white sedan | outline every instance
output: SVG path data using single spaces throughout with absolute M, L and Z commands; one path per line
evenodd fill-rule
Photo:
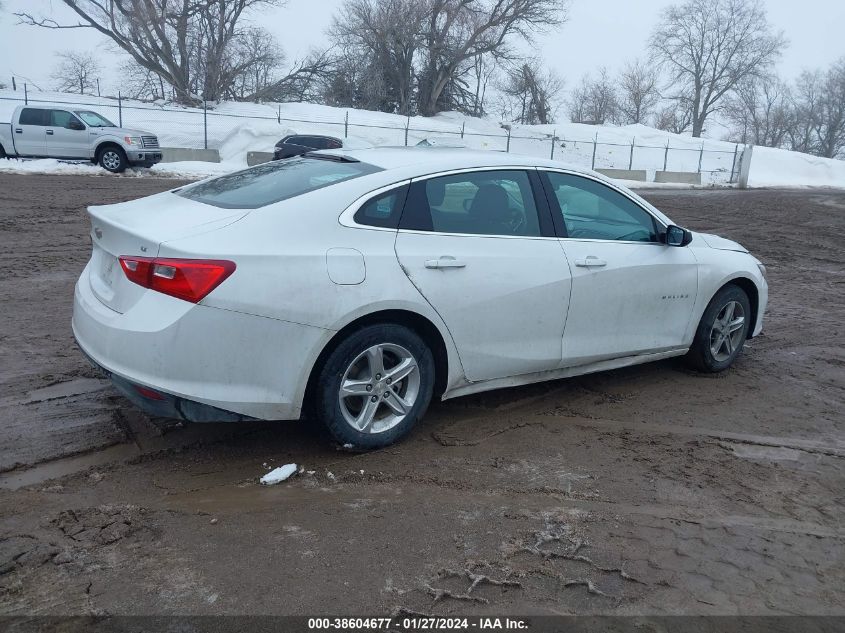
M 93 253 L 76 286 L 72 329 L 81 349 L 134 402 L 155 415 L 198 421 L 308 418 L 321 420 L 339 442 L 361 448 L 384 446 L 405 435 L 424 414 L 433 396 L 445 399 L 488 390 L 577 375 L 683 355 L 700 371 L 722 371 L 733 363 L 746 340 L 760 333 L 768 295 L 764 266 L 739 244 L 716 236 L 686 231 L 640 197 L 595 173 L 544 160 L 501 153 L 427 148 L 326 151 L 266 164 L 130 202 L 91 208 Z

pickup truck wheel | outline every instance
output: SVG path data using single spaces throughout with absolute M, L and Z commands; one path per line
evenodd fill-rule
M 0 145 L 0 159 L 6 158 L 7 156 L 5 151 L 2 145 Z
M 125 153 L 120 148 L 109 146 L 101 150 L 99 154 L 99 164 L 105 169 L 113 173 L 119 173 L 124 171 L 127 166 L 127 161 Z

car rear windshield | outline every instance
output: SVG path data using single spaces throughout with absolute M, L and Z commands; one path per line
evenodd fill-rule
M 189 186 L 176 192 L 179 196 L 222 208 L 253 209 L 298 196 L 324 187 L 379 171 L 381 168 L 365 163 L 318 157 L 305 156 L 271 162 Z

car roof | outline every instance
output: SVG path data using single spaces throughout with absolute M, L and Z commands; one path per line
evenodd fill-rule
M 481 167 L 545 167 L 560 168 L 601 177 L 590 170 L 556 161 L 530 156 L 487 150 L 475 150 L 460 148 L 415 147 L 375 147 L 377 148 L 321 150 L 317 153 L 349 158 L 374 165 L 385 170 L 390 170 L 417 166 L 419 175 L 455 169 L 463 169 Z
M 414 178 L 447 171 L 490 167 L 519 168 L 539 167 L 564 170 L 602 181 L 616 189 L 623 189 L 626 194 L 654 213 L 663 223 L 671 223 L 671 219 L 642 197 L 601 174 L 590 169 L 555 160 L 490 150 L 476 150 L 457 148 L 416 147 L 377 147 L 361 149 L 344 149 L 321 150 L 312 153 L 349 158 L 380 167 L 385 171 L 369 175 L 368 179 L 382 179 L 386 185 L 400 179 Z

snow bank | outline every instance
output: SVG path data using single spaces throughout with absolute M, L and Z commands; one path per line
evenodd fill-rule
M 61 161 L 54 159 L 0 159 L 0 173 L 56 174 L 65 175 L 116 176 L 99 166 L 88 162 L 77 162 Z M 129 168 L 118 177 L 160 177 L 165 178 L 200 179 L 216 175 L 224 174 L 246 166 L 232 163 L 222 164 L 194 161 L 186 161 L 171 163 L 160 163 L 149 169 L 145 168 Z
M 207 134 L 208 147 L 220 150 L 220 165 L 189 163 L 158 164 L 150 174 L 162 176 L 202 177 L 244 168 L 248 151 L 270 151 L 278 140 L 288 134 L 320 134 L 348 138 L 352 146 L 405 145 L 406 126 L 409 146 L 426 139 L 454 139 L 469 148 L 500 151 L 549 158 L 554 144 L 554 159 L 583 167 L 644 169 L 652 181 L 656 170 L 697 172 L 701 163 L 703 185 L 728 184 L 738 146 L 728 142 L 673 134 L 638 124 L 625 126 L 594 126 L 565 122 L 548 125 L 511 125 L 509 145 L 507 131 L 496 119 L 468 117 L 457 112 L 443 112 L 430 119 L 304 103 L 254 103 L 222 102 L 206 113 L 208 130 L 204 131 L 202 109 L 123 100 L 123 126 L 156 132 L 163 147 L 202 148 Z M 827 160 L 787 151 L 758 147 L 754 151 L 750 179 L 750 186 L 824 186 L 845 187 L 845 161 Z M 37 105 L 64 104 L 93 109 L 118 123 L 119 114 L 116 99 L 51 92 L 30 92 L 30 102 Z M 0 122 L 9 120 L 15 107 L 22 104 L 22 93 L 0 89 Z M 89 166 L 71 166 L 64 163 L 50 167 L 48 173 L 92 173 Z M 11 168 L 0 163 L 0 170 L 43 171 L 49 166 L 41 161 L 33 161 L 27 166 Z
M 758 146 L 754 147 L 749 176 L 749 187 L 776 187 L 821 186 L 845 188 L 845 161 L 817 157 L 805 154 L 779 149 Z

